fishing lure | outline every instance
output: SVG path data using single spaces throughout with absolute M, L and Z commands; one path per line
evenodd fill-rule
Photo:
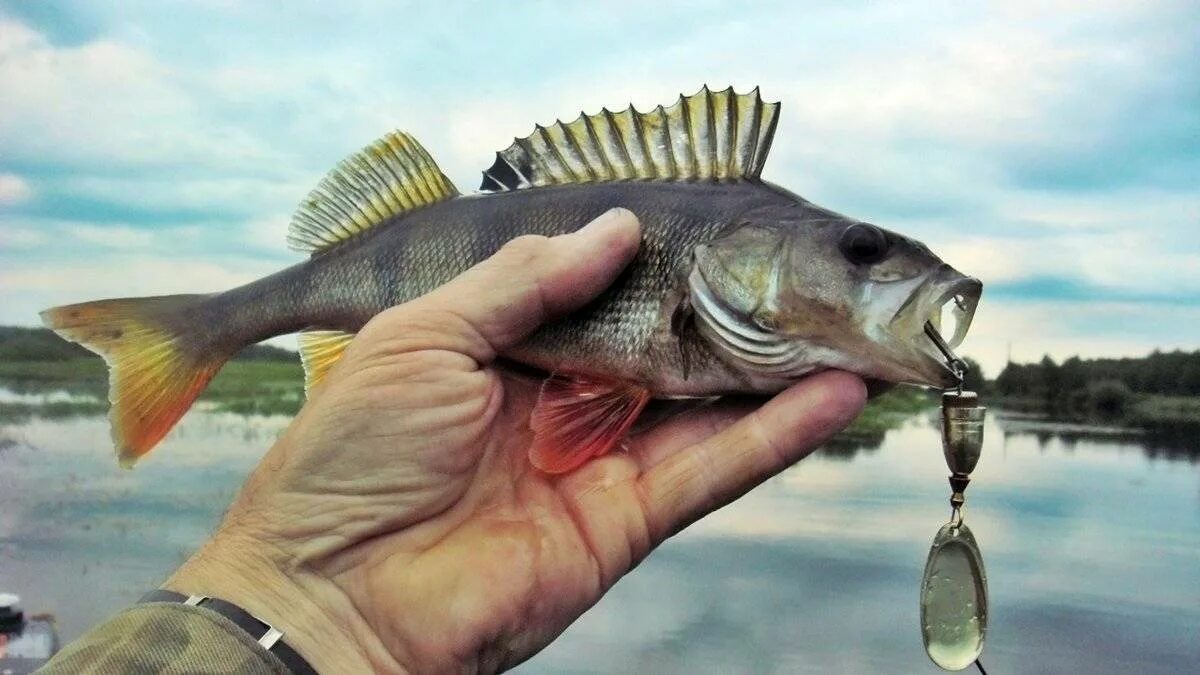
M 965 491 L 982 452 L 986 407 L 980 406 L 977 393 L 962 390 L 966 366 L 953 353 L 933 327 L 927 323 L 926 330 L 958 378 L 957 387 L 943 394 L 941 415 L 943 455 L 950 470 L 949 482 L 952 490 L 950 520 L 939 529 L 931 545 L 921 584 L 920 601 L 922 636 L 926 652 L 934 663 L 945 670 L 958 671 L 974 664 L 984 673 L 979 657 L 983 649 L 988 620 L 988 589 L 983 557 L 974 534 L 964 521 Z

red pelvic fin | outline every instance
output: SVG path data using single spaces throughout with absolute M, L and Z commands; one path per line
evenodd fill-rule
M 625 435 L 650 399 L 650 390 L 636 384 L 615 380 L 604 380 L 571 375 L 554 374 L 544 382 L 530 422 L 534 437 L 529 456 L 534 467 L 546 473 L 557 474 L 572 471 L 590 458 L 608 453 Z

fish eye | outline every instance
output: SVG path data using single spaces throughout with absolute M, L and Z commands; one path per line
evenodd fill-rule
M 847 228 L 843 233 L 839 242 L 839 247 L 845 258 L 855 264 L 872 264 L 882 261 L 887 255 L 890 248 L 890 242 L 887 236 L 881 229 L 865 223 L 856 223 Z

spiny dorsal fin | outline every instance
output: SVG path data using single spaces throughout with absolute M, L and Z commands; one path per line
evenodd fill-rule
M 457 196 L 459 192 L 441 171 L 425 149 L 408 133 L 393 131 L 339 163 L 302 202 L 293 216 L 288 235 L 289 246 L 297 250 L 317 253 L 332 247 L 400 213 Z
M 355 335 L 339 331 L 312 330 L 298 333 L 299 350 L 305 375 L 305 388 L 306 396 L 311 396 L 312 391 L 323 379 L 330 369 L 341 357 Z
M 481 191 L 496 192 L 558 184 L 634 180 L 686 181 L 758 179 L 765 162 L 778 119 L 779 103 L 764 103 L 757 88 L 746 94 L 736 94 L 731 87 L 714 93 L 705 86 L 696 95 L 681 98 L 668 109 L 660 105 L 645 114 L 630 107 L 616 114 L 605 109 L 595 115 L 582 115 L 570 124 L 558 121 L 547 127 L 537 125 L 532 135 L 515 141 L 510 147 L 497 153 L 493 166 L 484 171 Z

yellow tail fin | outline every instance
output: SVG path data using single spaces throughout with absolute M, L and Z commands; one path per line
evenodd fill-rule
M 110 419 L 114 444 L 121 466 L 128 468 L 157 444 L 183 415 L 203 389 L 228 358 L 228 353 L 212 354 L 187 340 L 182 332 L 189 323 L 188 313 L 209 295 L 175 295 L 154 297 L 105 300 L 52 308 L 41 313 L 42 321 L 63 338 L 78 343 L 103 357 L 109 368 Z

